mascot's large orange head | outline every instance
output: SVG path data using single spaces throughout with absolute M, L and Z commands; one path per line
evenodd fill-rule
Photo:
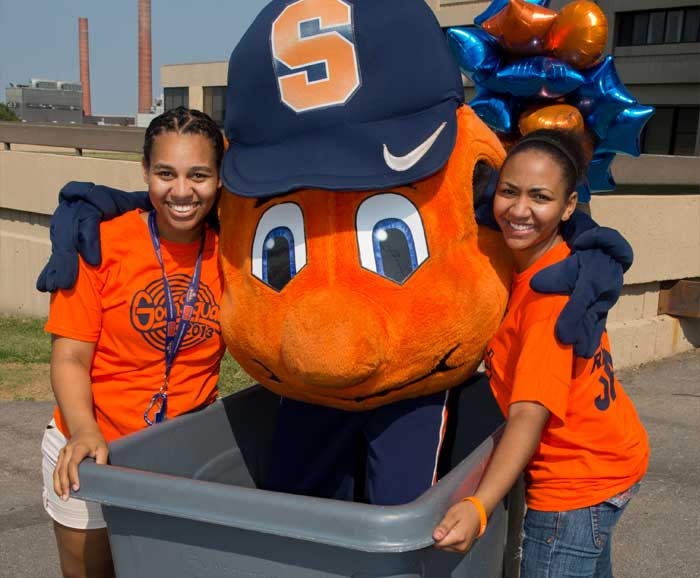
M 509 266 L 498 234 L 475 225 L 473 202 L 492 167 L 500 165 L 504 152 L 495 135 L 462 103 L 463 89 L 460 75 L 433 14 L 423 0 L 275 0 L 262 11 L 231 56 L 225 132 L 230 144 L 221 173 L 226 189 L 220 203 L 222 265 L 227 287 L 220 319 L 229 349 L 245 370 L 270 390 L 297 399 L 356 411 L 453 387 L 474 371 L 486 343 L 499 324 L 506 304 Z

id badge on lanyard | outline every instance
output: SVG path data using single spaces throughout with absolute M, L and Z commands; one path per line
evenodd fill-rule
M 156 221 L 156 211 L 152 210 L 149 215 L 148 222 L 150 236 L 156 256 L 161 267 L 166 310 L 165 345 L 164 349 L 165 359 L 165 370 L 163 382 L 158 392 L 154 394 L 144 414 L 144 420 L 148 426 L 167 420 L 168 382 L 173 363 L 188 331 L 197 298 L 201 275 L 201 266 L 205 237 L 205 233 L 203 233 L 194 273 L 186 292 L 179 323 L 177 317 L 177 310 L 166 274 L 161 252 L 160 241 Z

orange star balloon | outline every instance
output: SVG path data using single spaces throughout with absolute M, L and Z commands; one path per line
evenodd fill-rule
M 575 0 L 562 8 L 556 20 L 550 30 L 548 44 L 557 58 L 579 69 L 587 68 L 595 64 L 600 58 L 606 45 L 608 29 L 607 19 L 598 5 L 588 0 Z
M 488 33 L 497 38 L 503 47 L 512 54 L 531 55 L 544 54 L 547 49 L 548 34 L 557 17 L 557 13 L 547 8 L 520 0 L 509 0 L 507 6 L 491 18 L 485 21 L 482 26 Z
M 568 130 L 583 131 L 584 127 L 584 120 L 580 112 L 574 106 L 563 104 L 549 105 L 551 106 L 537 107 L 537 106 L 526 109 L 519 118 L 519 128 L 522 136 L 539 129 Z

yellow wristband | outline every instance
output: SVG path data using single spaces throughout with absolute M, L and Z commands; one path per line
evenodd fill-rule
M 480 529 L 478 534 L 476 537 L 477 539 L 483 536 L 487 527 L 487 517 L 485 509 L 480 499 L 474 496 L 468 496 L 461 501 L 466 502 L 470 502 L 477 508 L 480 518 Z

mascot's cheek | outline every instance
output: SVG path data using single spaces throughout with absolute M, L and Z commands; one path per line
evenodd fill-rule
M 485 346 L 496 330 L 503 316 L 507 302 L 510 264 L 496 253 L 491 256 L 482 254 L 474 241 L 465 242 L 451 248 L 448 254 L 432 257 L 426 268 L 424 279 L 411 279 L 424 286 L 411 288 L 412 302 L 397 305 L 397 311 L 410 311 L 413 316 L 405 318 L 397 317 L 394 323 L 386 323 L 393 337 L 390 341 L 392 347 L 382 374 L 382 383 L 374 383 L 373 391 L 392 389 L 402 383 L 407 384 L 398 397 L 412 397 L 442 390 L 459 383 L 468 377 L 480 363 Z M 500 234 L 486 237 L 482 244 L 491 250 L 501 251 Z

